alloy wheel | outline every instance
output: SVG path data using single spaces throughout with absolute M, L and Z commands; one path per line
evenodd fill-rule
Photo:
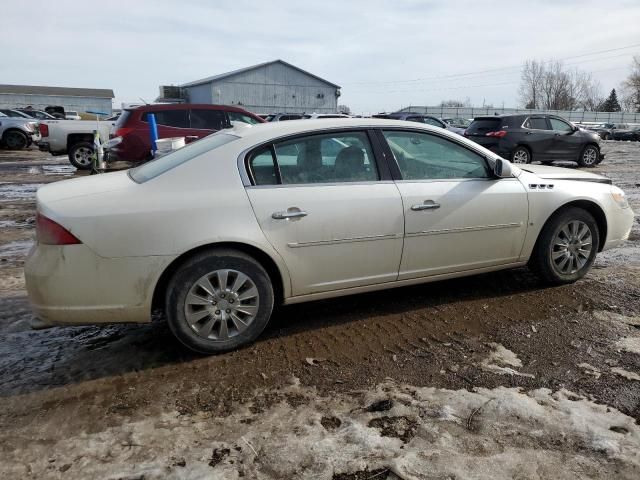
M 195 282 L 188 292 L 186 297 L 184 310 L 186 320 L 192 330 L 201 337 L 211 340 L 224 341 L 243 333 L 253 322 L 259 310 L 259 294 L 255 283 L 250 277 L 239 271 L 230 269 L 214 271 L 203 276 Z
M 578 220 L 572 220 L 562 226 L 557 232 L 552 243 L 550 253 L 552 264 L 555 270 L 562 275 L 570 275 L 575 273 L 582 269 L 587 263 L 591 255 L 593 238 L 591 230 L 587 224 Z
M 525 164 L 529 163 L 529 153 L 524 149 L 521 148 L 517 150 L 516 151 L 513 156 L 512 163 L 517 164 Z
M 74 154 L 74 158 L 76 162 L 80 165 L 85 166 L 89 166 L 92 162 L 93 151 L 87 147 L 80 147 L 75 150 Z
M 597 157 L 598 157 L 596 149 L 593 147 L 589 147 L 584 150 L 582 161 L 583 160 L 583 165 L 589 165 L 587 166 L 594 165 L 597 161 Z

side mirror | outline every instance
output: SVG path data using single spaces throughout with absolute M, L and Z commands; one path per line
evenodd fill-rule
M 500 178 L 510 178 L 513 176 L 512 173 L 511 163 L 504 159 L 498 158 L 495 162 L 494 171 L 495 175 Z

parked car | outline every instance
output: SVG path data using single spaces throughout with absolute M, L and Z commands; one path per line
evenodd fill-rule
M 547 164 L 557 160 L 568 160 L 577 162 L 581 167 L 593 167 L 602 161 L 604 157 L 600 150 L 600 138 L 596 133 L 581 129 L 560 117 L 552 115 L 528 115 L 504 115 L 477 117 L 466 130 L 465 136 L 486 148 L 517 164 L 527 164 L 537 160 Z
M 439 118 L 433 116 L 410 112 L 395 112 L 397 113 L 379 114 L 373 115 L 372 118 L 387 119 L 391 119 L 421 123 L 445 129 L 461 135 L 464 133 L 464 129 L 451 126 Z
M 0 112 L 0 145 L 10 149 L 21 149 L 29 147 L 35 141 L 39 140 L 40 136 L 37 122 L 32 119 L 17 117 L 8 117 Z
M 110 322 L 150 322 L 152 309 L 163 308 L 174 336 L 190 348 L 205 354 L 229 350 L 252 341 L 264 330 L 275 305 L 297 303 L 529 265 L 546 283 L 557 284 L 573 283 L 588 273 L 598 252 L 620 245 L 629 237 L 634 217 L 623 191 L 612 185 L 610 179 L 581 170 L 529 165 L 516 166 L 466 138 L 439 128 L 413 122 L 367 119 L 326 119 L 247 126 L 238 124 L 131 170 L 57 182 L 41 187 L 37 193 L 37 241 L 24 266 L 27 289 L 37 319 L 33 327 Z
M 471 121 L 467 119 L 463 118 L 455 117 L 457 118 L 442 118 L 442 120 L 451 126 L 456 128 L 465 129 L 470 125 Z
M 343 114 L 337 114 L 339 113 L 333 114 L 311 113 L 313 114 L 306 114 L 302 115 L 303 120 L 304 119 L 327 119 L 346 118 L 350 118 L 349 115 Z
M 264 117 L 264 120 L 268 122 L 286 121 L 291 120 L 296 120 L 303 119 L 303 114 L 281 113 L 276 114 L 271 114 Z
M 43 111 L 31 109 L 26 109 L 19 108 L 21 109 L 16 109 L 16 110 L 25 114 L 32 118 L 34 118 L 40 120 L 51 120 L 57 118 Z
M 60 119 L 65 119 L 65 111 L 63 107 L 61 106 L 49 106 L 45 107 L 45 112 L 51 115 L 55 118 Z
M 611 137 L 613 140 L 628 141 L 640 141 L 640 127 L 634 127 L 636 128 L 631 128 L 623 130 L 624 129 L 616 129 L 612 131 Z
M 94 131 L 98 129 L 102 142 L 108 139 L 110 130 L 115 122 L 89 120 L 71 121 L 57 119 L 40 121 L 39 124 L 41 140 L 38 144 L 40 150 L 49 152 L 53 155 L 67 155 L 71 164 L 79 169 L 91 169 L 94 150 Z
M 151 159 L 151 144 L 147 114 L 151 113 L 155 114 L 159 138 L 184 137 L 195 139 L 201 138 L 221 129 L 229 127 L 233 121 L 243 122 L 248 124 L 265 123 L 263 119 L 252 113 L 237 107 L 220 105 L 194 104 L 159 104 L 142 106 L 132 109 L 124 109 L 117 121 L 110 135 L 112 139 L 118 139 L 109 150 L 109 158 L 113 160 L 119 159 L 135 162 L 145 161 Z
M 628 125 L 623 123 L 601 123 L 603 124 L 593 125 L 588 129 L 595 132 L 604 140 L 609 140 L 613 139 L 613 133 L 617 130 L 621 129 L 624 130 L 628 129 Z
M 0 109 L 0 113 L 10 118 L 17 118 L 30 119 L 30 121 L 33 117 L 17 110 L 11 109 Z
M 81 118 L 77 111 L 66 111 L 65 114 L 65 119 L 70 120 L 81 120 Z

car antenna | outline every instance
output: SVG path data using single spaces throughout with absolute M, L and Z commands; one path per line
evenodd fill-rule
M 151 104 L 144 99 L 145 98 L 140 97 L 139 98 L 145 105 L 149 105 Z

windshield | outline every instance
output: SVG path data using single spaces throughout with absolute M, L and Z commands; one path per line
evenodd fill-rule
M 136 183 L 143 183 L 156 177 L 202 154 L 215 149 L 239 138 L 238 136 L 218 132 L 163 156 L 130 170 L 129 175 Z

